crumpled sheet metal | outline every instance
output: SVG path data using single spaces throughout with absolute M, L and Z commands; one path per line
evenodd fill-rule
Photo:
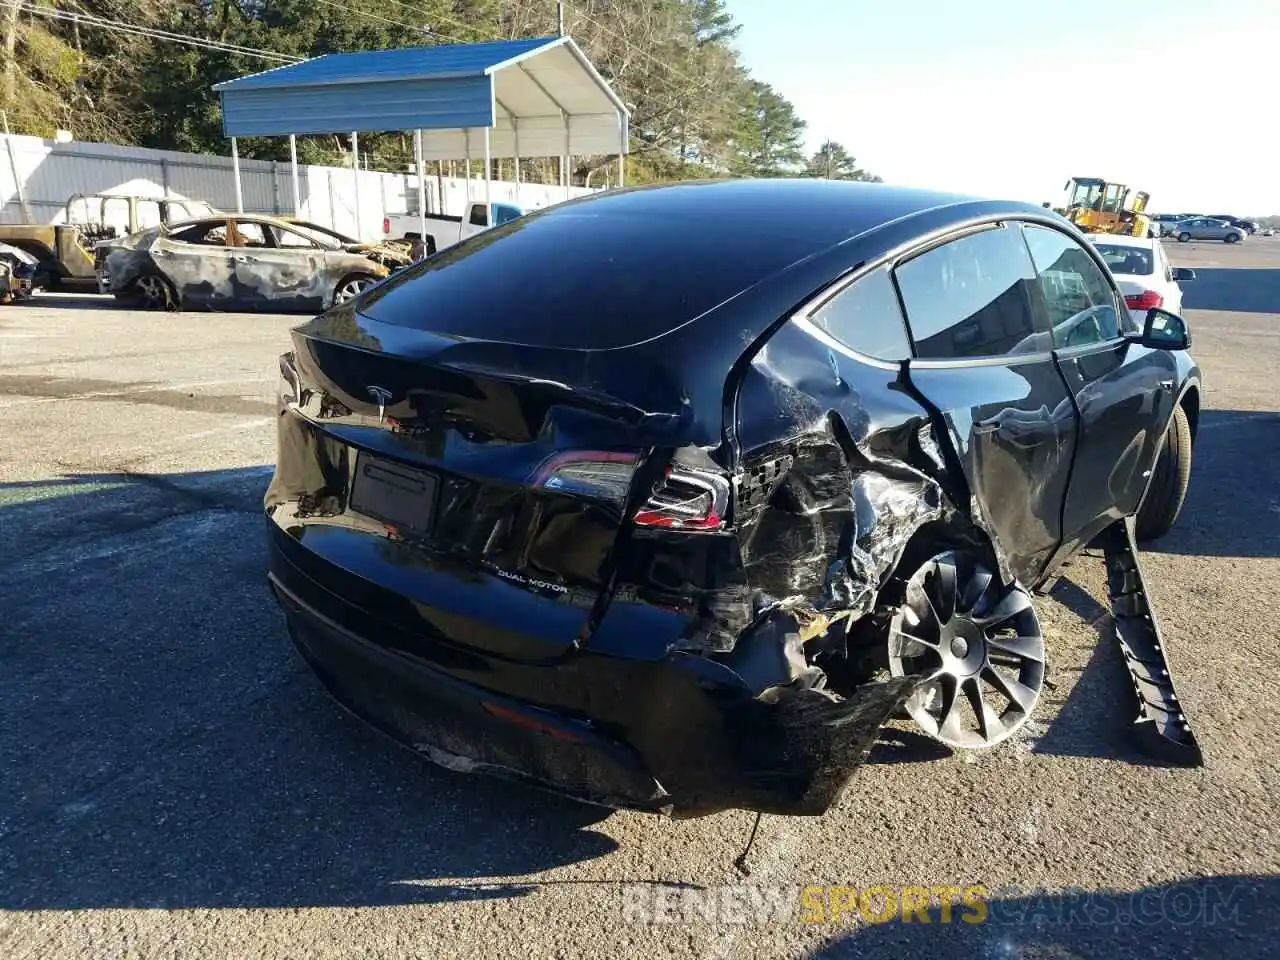
M 912 537 L 925 524 L 943 518 L 945 498 L 940 485 L 926 473 L 903 461 L 892 461 L 871 455 L 865 446 L 856 445 L 850 457 L 843 452 L 851 437 L 839 442 L 828 422 L 792 447 L 790 472 L 804 478 L 803 487 L 816 495 L 802 505 L 802 514 L 818 532 L 807 552 L 786 552 L 787 540 L 765 554 L 747 555 L 748 580 L 754 572 L 773 587 L 772 600 L 757 611 L 756 624 L 782 611 L 801 617 L 806 638 L 824 633 L 836 620 L 855 620 L 873 611 L 878 593 Z M 935 466 L 942 460 L 935 447 L 928 465 Z M 927 420 L 919 432 L 928 435 Z

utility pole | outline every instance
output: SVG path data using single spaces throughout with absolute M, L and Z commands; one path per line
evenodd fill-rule
M 557 10 L 557 32 L 558 36 L 565 36 L 564 19 L 564 5 L 562 0 L 557 0 L 556 8 Z
M 831 141 L 828 139 L 824 145 L 824 151 L 826 155 L 826 177 L 828 180 L 832 179 L 832 158 Z

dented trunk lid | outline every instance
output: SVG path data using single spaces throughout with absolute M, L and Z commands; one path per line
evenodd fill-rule
M 574 382 L 538 375 L 536 368 L 557 366 L 546 357 L 518 357 L 487 345 L 401 329 L 398 334 L 349 310 L 338 310 L 294 331 L 294 351 L 284 358 L 277 472 L 266 501 L 274 522 L 289 536 L 291 561 L 334 594 L 407 632 L 523 662 L 551 659 L 588 639 L 605 604 L 613 570 L 615 542 L 630 511 L 634 481 L 647 469 L 654 446 L 670 440 L 672 419 L 602 390 L 582 375 Z M 575 364 L 560 357 L 561 376 Z

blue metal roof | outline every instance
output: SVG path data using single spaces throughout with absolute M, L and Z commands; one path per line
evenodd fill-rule
M 221 104 L 224 135 L 231 137 L 423 130 L 423 154 L 429 159 L 468 155 L 472 147 L 470 131 L 489 130 L 477 139 L 476 150 L 488 139 L 491 156 L 543 156 L 626 152 L 628 109 L 569 36 L 331 54 L 215 84 Z
M 266 88 L 309 87 L 336 84 L 389 82 L 407 80 L 453 79 L 483 76 L 511 61 L 565 42 L 566 37 L 553 37 L 331 54 L 219 83 L 212 88 L 219 93 Z

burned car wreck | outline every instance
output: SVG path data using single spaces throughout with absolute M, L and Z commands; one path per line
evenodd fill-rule
M 159 226 L 131 235 L 99 251 L 98 284 L 100 292 L 110 292 L 126 305 L 175 310 L 190 307 L 217 309 L 318 311 L 353 298 L 368 287 L 412 262 L 407 244 L 364 244 L 331 230 L 302 222 L 245 214 L 218 214 Z
M 1046 651 L 1031 593 L 1084 546 L 1106 534 L 1118 609 L 1133 617 L 1121 639 L 1139 697 L 1138 725 L 1184 760 L 1199 756 L 1172 689 L 1132 546 L 1135 529 L 1158 537 L 1182 508 L 1201 383 L 1182 318 L 1156 310 L 1135 330 L 1109 272 L 1082 235 L 1041 208 L 872 185 L 813 181 L 734 181 L 617 191 L 540 211 L 446 250 L 296 329 L 281 363 L 277 466 L 265 499 L 272 585 L 297 648 L 338 700 L 395 739 L 447 767 L 514 778 L 605 805 L 691 816 L 734 807 L 781 814 L 822 814 L 835 800 L 889 718 L 904 710 L 928 734 L 955 748 L 992 746 L 1016 732 L 1032 713 L 1045 681 Z

